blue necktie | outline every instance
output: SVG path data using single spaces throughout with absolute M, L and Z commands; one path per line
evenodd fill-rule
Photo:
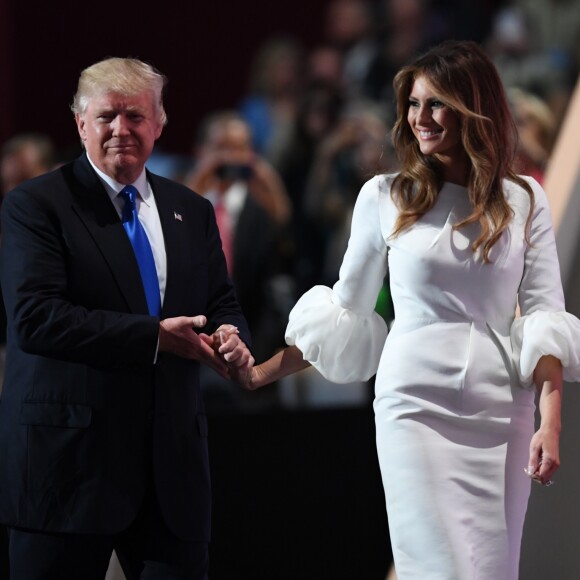
M 125 202 L 125 204 L 122 214 L 122 222 L 125 229 L 132 244 L 139 267 L 145 291 L 149 311 L 150 315 L 159 316 L 161 311 L 161 306 L 159 284 L 152 249 L 145 231 L 138 218 L 136 206 L 136 198 L 139 192 L 134 186 L 128 185 L 123 188 L 120 193 Z

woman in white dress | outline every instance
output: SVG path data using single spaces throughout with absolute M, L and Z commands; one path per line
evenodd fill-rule
M 580 321 L 565 312 L 553 231 L 545 193 L 535 180 L 515 175 L 511 168 L 518 136 L 497 71 L 482 49 L 472 42 L 448 42 L 436 47 L 399 72 L 394 81 L 399 114 L 392 134 L 401 165 L 399 174 L 375 176 L 361 189 L 353 215 L 351 236 L 338 281 L 332 289 L 318 285 L 305 294 L 292 310 L 286 334 L 288 348 L 240 379 L 255 389 L 312 363 L 326 378 L 339 383 L 368 379 L 376 373 L 374 404 L 378 453 L 385 492 L 393 553 L 399 580 L 517 580 L 522 529 L 532 480 L 548 485 L 559 464 L 561 378 L 580 380 Z M 396 320 L 390 331 L 373 309 L 388 266 Z M 534 433 L 535 390 L 541 416 L 540 428 Z M 518 303 L 522 316 L 514 319 Z

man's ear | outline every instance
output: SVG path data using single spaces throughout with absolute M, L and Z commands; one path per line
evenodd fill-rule
M 159 121 L 158 121 L 155 133 L 155 140 L 159 139 L 160 135 L 161 136 L 164 126 L 163 122 Z
M 80 138 L 84 142 L 86 138 L 86 135 L 85 122 L 83 118 L 79 113 L 75 113 L 75 120 L 79 134 Z

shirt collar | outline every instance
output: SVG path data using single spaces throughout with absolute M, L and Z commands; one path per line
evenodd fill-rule
M 94 164 L 87 153 L 87 158 L 100 180 L 103 184 L 110 198 L 114 200 L 123 188 L 125 185 L 118 182 L 106 174 Z M 146 172 L 145 168 L 143 168 L 142 172 L 136 180 L 131 184 L 137 189 L 142 200 L 148 207 L 151 203 L 150 199 L 151 191 L 147 181 Z

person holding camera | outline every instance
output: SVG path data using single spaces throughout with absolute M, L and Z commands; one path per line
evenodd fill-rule
M 252 145 L 251 129 L 244 119 L 235 111 L 223 111 L 211 115 L 202 122 L 195 151 L 196 163 L 185 184 L 211 201 L 214 207 L 228 269 L 242 308 L 253 331 L 253 347 L 255 356 L 259 359 L 268 358 L 279 345 L 288 313 L 281 304 L 280 291 L 277 274 L 284 270 L 284 264 L 290 256 L 285 230 L 291 215 L 291 203 L 281 179 L 275 169 L 256 153 Z

